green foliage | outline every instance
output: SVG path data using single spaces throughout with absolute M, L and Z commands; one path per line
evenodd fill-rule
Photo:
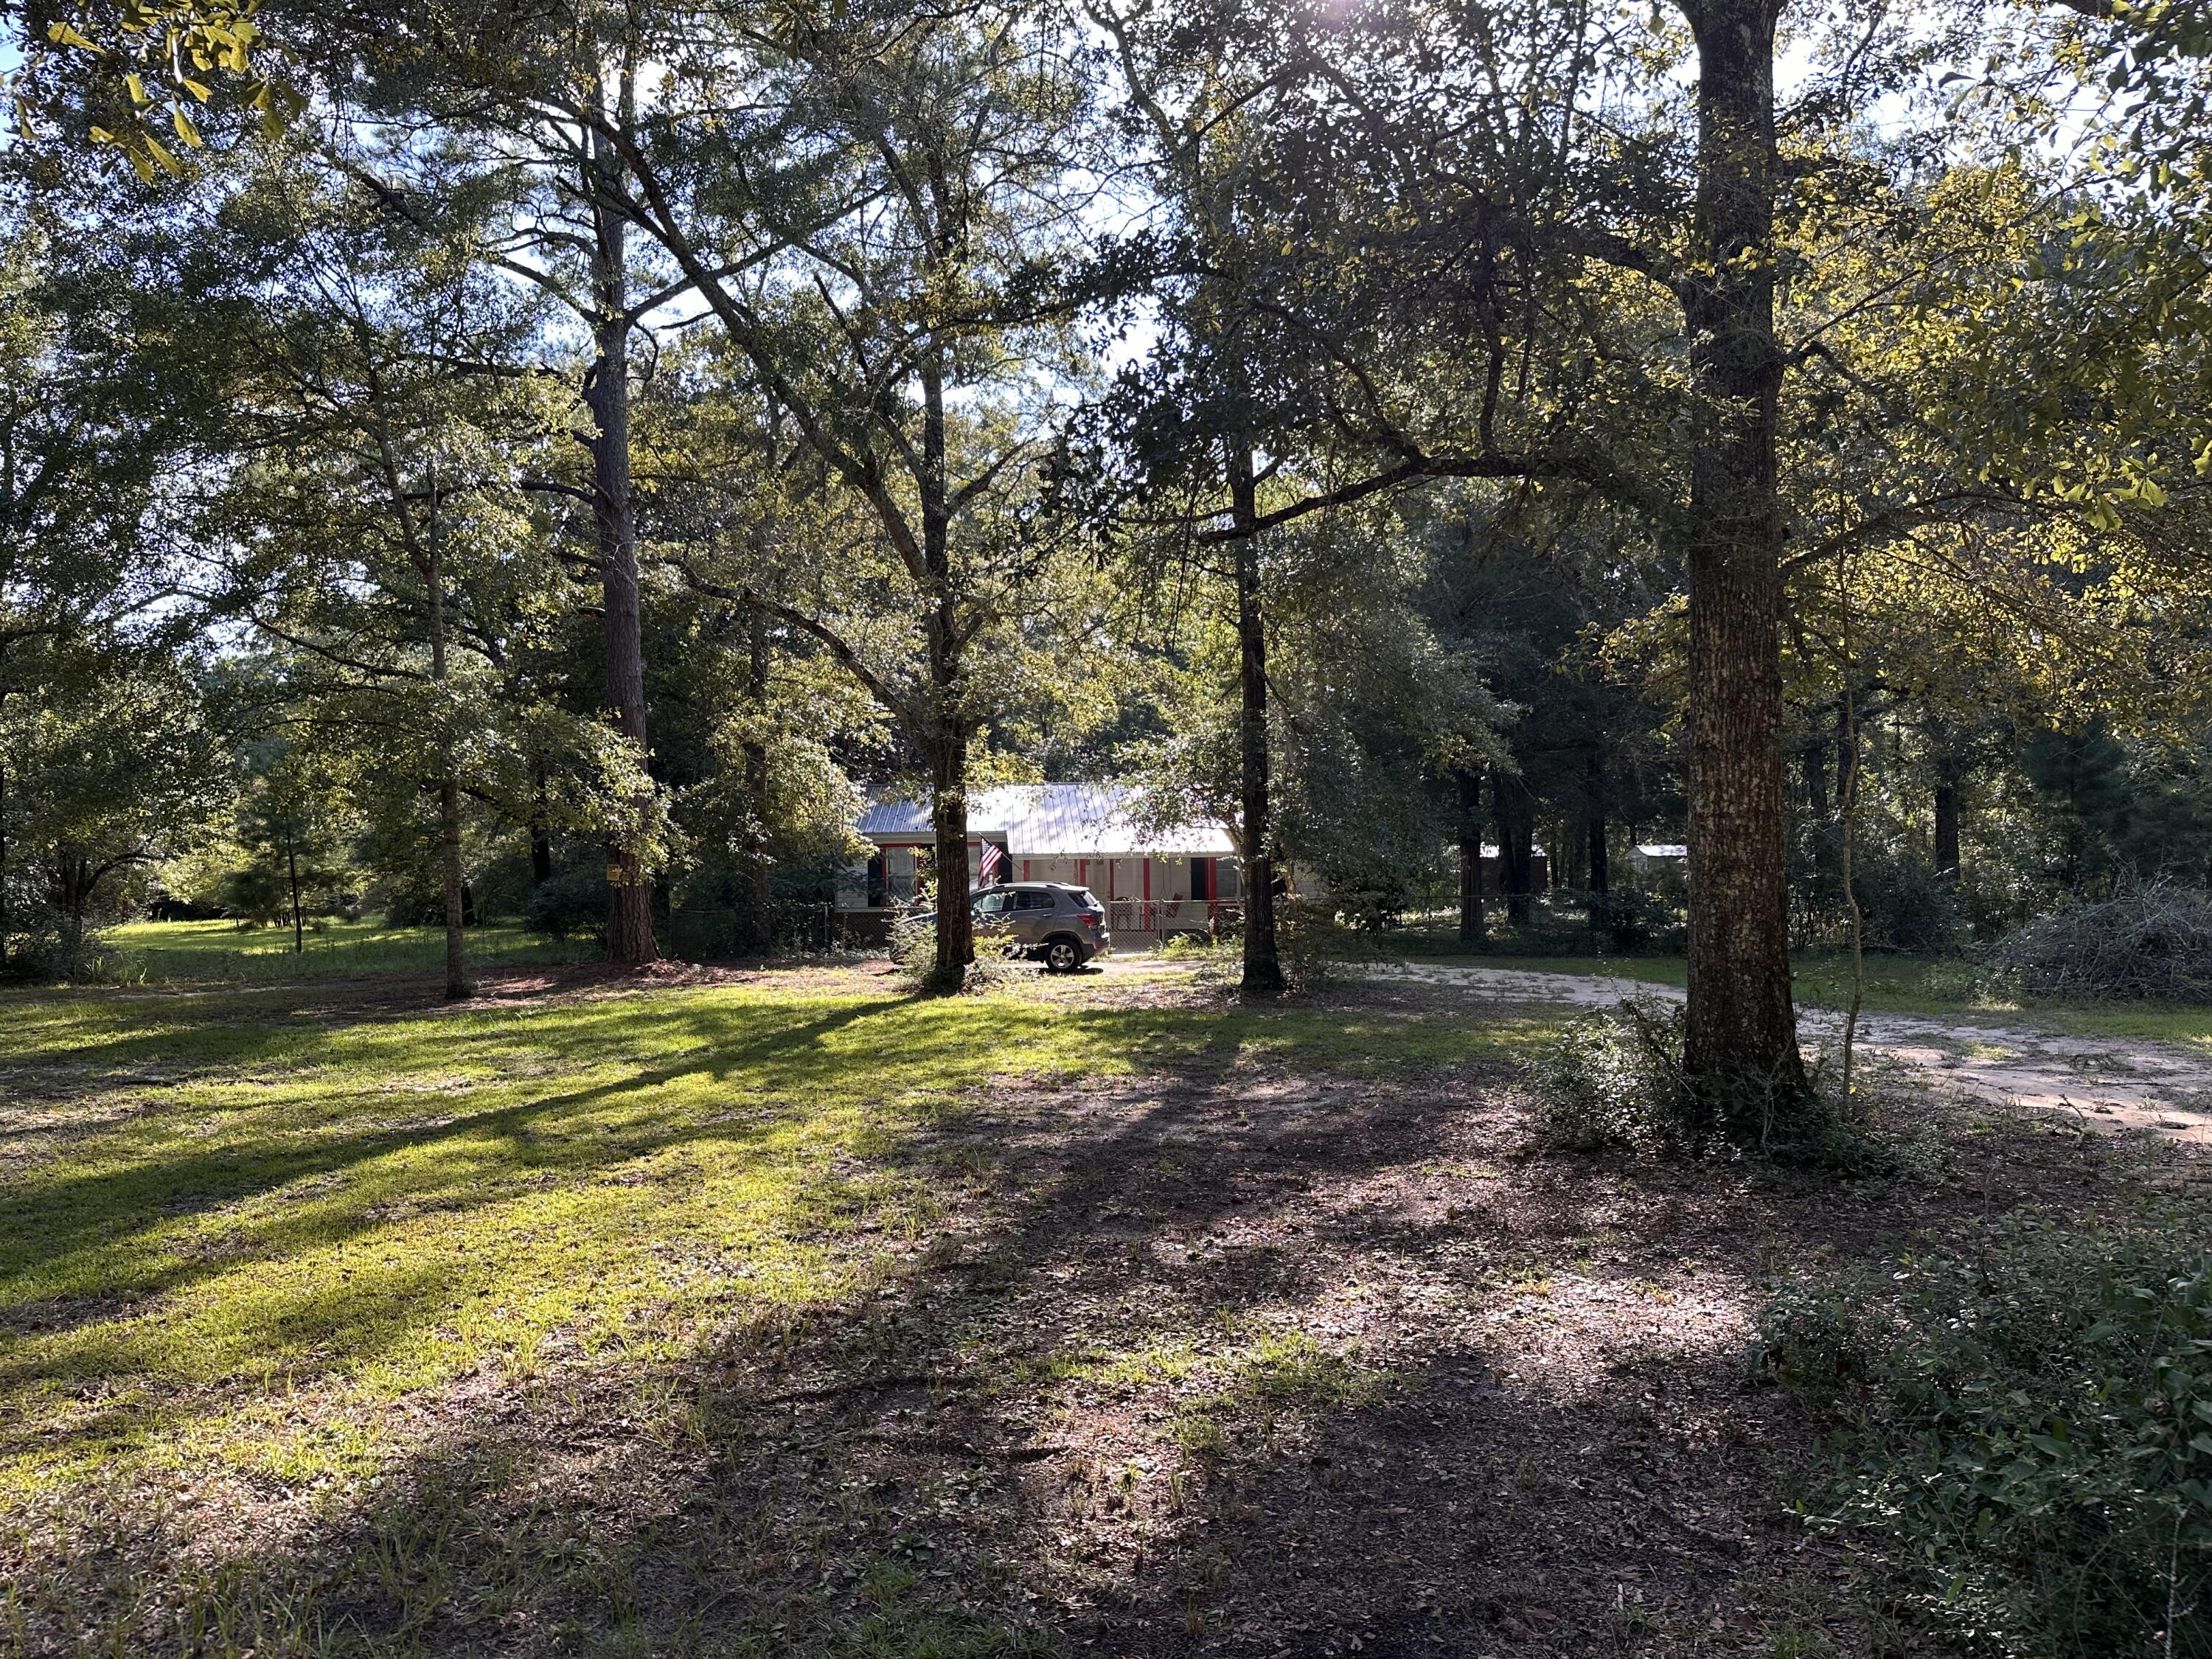
M 2212 814 L 2196 781 L 2160 775 L 2155 756 L 2133 756 L 2100 720 L 2077 728 L 2039 731 L 2030 736 L 2021 753 L 2021 764 L 2045 810 L 2050 831 L 2054 875 L 2068 892 L 2129 876 L 2202 875 L 2212 856 Z
M 1674 1152 L 1693 1149 L 1694 1103 L 1681 1069 L 1683 1015 L 1681 1005 L 1649 998 L 1626 999 L 1613 1012 L 1583 1015 L 1571 1022 L 1524 1066 L 1523 1079 L 1536 1101 L 1539 1131 L 1551 1145 L 1575 1152 Z
M 2212 1259 L 2204 1244 L 2212 1213 L 2191 1202 L 2104 1219 L 2039 1212 L 2001 1218 L 1917 1246 L 1887 1270 L 1796 1280 L 1763 1314 L 1753 1357 L 1759 1370 L 1833 1417 L 1842 1431 L 1843 1465 L 1808 1509 L 1813 1523 L 1850 1538 L 1911 1585 L 1923 1619 L 1977 1650 L 2009 1655 L 2212 1654 Z
M 937 942 L 933 913 L 908 908 L 894 915 L 890 923 L 889 955 L 898 967 L 902 982 L 918 989 L 929 987 L 935 979 L 937 965 Z
M 560 940 L 573 938 L 603 939 L 608 921 L 610 890 L 605 859 L 586 860 L 558 871 L 532 890 L 523 908 L 524 923 L 532 930 Z
M 1826 1078 L 1817 1067 L 1803 1091 L 1787 1091 L 1771 1078 L 1745 1073 L 1694 1079 L 1684 1068 L 1686 1006 L 1650 998 L 1630 998 L 1611 1009 L 1574 1018 L 1523 1065 L 1522 1079 L 1536 1102 L 1540 1133 L 1563 1150 L 1762 1160 L 1779 1164 L 1853 1172 L 1873 1162 L 1874 1150 L 1856 1133 L 1843 1105 L 1830 1098 Z
M 120 650 L 81 657 L 68 675 L 45 684 L 35 696 L 0 699 L 0 958 L 23 970 L 70 975 L 80 972 L 93 930 L 128 913 L 137 881 L 205 830 L 227 781 L 199 683 L 186 666 L 153 653 Z
M 1914 846 L 1895 841 L 1878 848 L 1854 848 L 1852 889 L 1861 914 L 1867 946 L 1926 955 L 1959 948 L 1961 932 L 1956 880 L 1942 873 Z

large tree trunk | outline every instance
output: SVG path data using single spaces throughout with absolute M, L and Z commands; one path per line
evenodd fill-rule
M 9 966 L 12 918 L 9 896 L 9 842 L 8 833 L 7 773 L 3 757 L 0 757 L 0 974 L 3 974 Z
M 751 843 L 745 850 L 749 944 L 764 954 L 773 944 L 770 923 L 770 866 L 768 825 L 769 817 L 768 750 L 759 733 L 765 714 L 769 687 L 768 650 L 765 612 L 757 605 L 749 609 L 749 696 L 752 705 L 750 733 L 742 745 L 742 768 L 747 801 L 752 820 Z
M 547 781 L 542 759 L 534 763 L 532 811 L 529 827 L 529 848 L 533 891 L 550 879 L 553 873 L 552 844 L 545 819 Z
M 1807 805 L 1813 823 L 1824 826 L 1829 820 L 1831 811 L 1827 781 L 1828 744 L 1824 738 L 1815 738 L 1803 744 L 1801 753 Z
M 1462 943 L 1480 943 L 1486 936 L 1481 874 L 1480 773 L 1471 771 L 1460 775 L 1460 906 L 1459 938 Z
M 297 870 L 296 848 L 288 843 L 287 849 L 288 873 L 291 917 L 295 932 L 295 954 L 304 954 L 304 935 L 300 882 Z
M 964 680 L 964 650 L 950 558 L 951 518 L 943 358 L 931 354 L 921 364 L 924 426 L 918 479 L 924 565 L 931 586 L 927 644 L 935 732 L 932 747 L 933 824 L 936 844 L 936 959 L 931 988 L 957 992 L 975 957 L 968 850 L 967 763 L 972 727 Z
M 975 959 L 968 842 L 968 807 L 966 787 L 967 742 L 964 735 L 945 740 L 933 757 L 933 827 L 935 839 L 934 881 L 936 964 L 930 985 L 933 989 L 957 992 L 964 983 L 967 968 Z
M 1774 1097 L 1802 1096 L 1805 1082 L 1791 999 L 1783 807 L 1780 553 L 1785 534 L 1778 480 L 1778 403 L 1784 365 L 1775 328 L 1772 230 L 1774 197 L 1773 43 L 1780 0 L 1680 0 L 1699 52 L 1698 194 L 1693 254 L 1699 271 L 1683 285 L 1698 412 L 1686 539 L 1690 619 L 1691 784 L 1689 995 L 1685 1066 L 1711 1110 L 1730 1086 L 1749 1083 Z
M 453 767 L 451 732 L 440 732 L 439 814 L 445 939 L 446 1000 L 460 1001 L 474 992 L 467 974 L 464 927 L 465 912 L 458 782 Z M 442 529 L 435 470 L 431 474 L 427 567 L 432 679 L 442 687 L 448 675 L 442 567 Z M 441 708 L 441 721 L 449 711 Z
M 611 203 L 605 175 L 617 166 L 604 138 L 594 137 L 585 182 L 593 204 L 594 359 L 585 384 L 585 401 L 592 416 L 593 495 L 599 557 L 607 693 L 615 725 L 643 759 L 648 751 L 642 654 L 640 587 L 631 478 L 627 351 L 634 322 L 628 311 L 625 223 Z M 608 851 L 611 895 L 607 951 L 611 962 L 633 964 L 653 961 L 659 954 L 653 928 L 653 881 L 635 845 L 625 836 L 613 840 Z
M 1601 897 L 1609 893 L 1609 859 L 1607 817 L 1607 798 L 1603 757 L 1595 746 L 1588 756 L 1586 823 L 1588 853 L 1588 890 Z
M 1506 897 L 1509 920 L 1516 924 L 1527 924 L 1532 918 L 1533 868 L 1532 845 L 1534 830 L 1535 799 L 1519 774 L 1493 767 L 1492 774 L 1493 814 L 1498 834 L 1500 886 Z
M 1939 874 L 1956 876 L 1960 867 L 1959 780 L 1955 771 L 1947 763 L 1935 786 L 1933 802 L 1934 866 Z
M 1271 839 L 1271 772 L 1267 711 L 1267 659 L 1259 538 L 1250 529 L 1257 521 L 1256 485 L 1251 452 L 1241 444 L 1232 443 L 1229 455 L 1233 522 L 1245 532 L 1235 543 L 1234 574 L 1239 657 L 1240 809 L 1244 850 L 1243 884 L 1245 910 L 1241 988 L 1246 994 L 1279 995 L 1286 985 L 1279 955 Z
M 446 996 L 448 1000 L 464 1000 L 473 993 L 466 969 L 465 933 L 466 902 L 463 879 L 459 792 L 455 778 L 449 770 L 440 781 L 439 794 L 445 937 Z

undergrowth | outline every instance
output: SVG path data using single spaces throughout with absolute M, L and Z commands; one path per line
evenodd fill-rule
M 1858 1096 L 1846 1103 L 1822 1066 L 1813 1066 L 1805 1086 L 1747 1073 L 1724 1079 L 1692 1079 L 1684 1064 L 1685 1008 L 1652 999 L 1629 999 L 1613 1008 L 1571 1019 L 1524 1067 L 1523 1078 L 1535 1100 L 1540 1133 L 1553 1146 L 1583 1152 L 1617 1151 L 1695 1158 L 1751 1157 L 1784 1164 L 1857 1173 L 1881 1161 L 1875 1143 L 1860 1130 Z
M 2201 1200 L 2158 1205 L 2113 1219 L 2025 1212 L 1981 1223 L 1854 1275 L 1797 1280 L 1765 1311 L 1753 1352 L 1756 1370 L 1829 1419 L 1838 1433 L 1832 1473 L 1804 1507 L 1813 1525 L 1852 1540 L 1905 1581 L 1918 1618 L 1971 1650 L 2008 1656 L 2212 1656 L 2212 1208 Z

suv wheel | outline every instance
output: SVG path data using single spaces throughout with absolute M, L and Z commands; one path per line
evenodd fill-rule
M 1049 939 L 1045 945 L 1044 959 L 1047 969 L 1057 972 L 1072 972 L 1080 967 L 1084 959 L 1084 952 L 1079 942 L 1067 935 L 1060 935 Z

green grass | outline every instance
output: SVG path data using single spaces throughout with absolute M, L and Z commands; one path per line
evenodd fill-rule
M 442 968 L 444 931 L 428 927 L 389 927 L 373 921 L 329 921 L 311 926 L 297 954 L 289 928 L 242 928 L 234 922 L 132 923 L 105 931 L 100 941 L 125 981 L 180 983 L 276 984 Z M 513 924 L 471 927 L 465 933 L 471 971 L 490 971 L 596 959 L 599 948 L 586 940 L 553 941 Z
M 939 1171 L 922 1143 L 1003 1082 L 1114 1075 L 1170 1060 L 1313 1065 L 1356 1074 L 1510 1052 L 1545 1029 L 1540 1020 L 1474 1024 L 1386 1010 L 1127 1008 L 1036 991 L 927 1002 L 886 993 L 854 974 L 811 973 L 761 986 L 668 989 L 454 1011 L 384 1010 L 289 988 L 0 994 L 0 1327 L 15 1334 L 0 1355 L 0 1502 L 125 1470 L 196 1468 L 246 1473 L 296 1490 L 369 1474 L 393 1446 L 381 1407 L 489 1363 L 526 1376 L 551 1340 L 619 1359 L 672 1357 L 708 1322 L 783 1316 L 869 1291 L 890 1268 L 890 1241 L 920 1236 L 939 1212 Z

